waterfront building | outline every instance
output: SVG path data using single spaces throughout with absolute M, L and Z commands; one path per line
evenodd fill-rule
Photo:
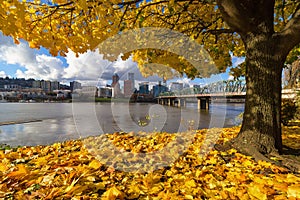
M 124 96 L 126 97 L 130 97 L 133 93 L 134 91 L 132 83 L 132 80 L 124 80 Z
M 112 83 L 111 85 L 113 89 L 113 97 L 118 97 L 122 96 L 122 95 L 120 87 L 119 80 L 120 79 L 118 75 L 119 74 L 114 74 L 112 77 Z
M 30 79 L 26 80 L 23 78 L 11 78 L 7 77 L 5 78 L 0 78 L 0 90 L 17 90 L 27 88 L 31 88 L 32 86 L 32 81 L 35 79 Z
M 141 82 L 143 83 L 139 83 L 139 94 L 149 94 L 149 82 Z
M 50 92 L 51 90 L 51 82 L 49 81 L 42 80 L 41 83 L 41 87 L 44 92 Z
M 73 92 L 77 89 L 81 89 L 82 88 L 81 83 L 80 83 L 76 81 L 72 81 L 71 83 L 70 81 L 70 88 L 71 92 Z
M 81 90 L 80 91 L 81 94 L 89 97 L 93 97 L 98 96 L 97 90 L 99 89 L 95 86 L 82 86 Z
M 166 86 L 162 85 L 159 83 L 159 85 L 157 85 L 153 86 L 153 95 L 154 97 L 158 97 L 160 93 L 167 92 L 168 90 L 168 88 Z
M 60 89 L 60 83 L 57 81 L 52 81 L 51 84 L 51 91 L 58 90 Z
M 113 88 L 117 83 L 118 83 L 120 78 L 119 78 L 118 74 L 114 74 L 112 77 L 112 84 L 111 84 Z
M 128 80 L 132 80 L 131 81 L 132 86 L 131 87 L 134 92 L 135 84 L 134 73 L 128 73 Z
M 32 83 L 32 88 L 41 88 L 41 81 L 39 80 L 34 80 Z
M 8 85 L 4 85 L 4 89 L 7 90 L 11 91 L 14 90 L 18 90 L 22 88 L 18 85 L 16 84 L 6 84 Z
M 112 96 L 112 88 L 110 87 L 101 87 L 103 88 L 99 88 L 98 92 L 98 96 L 104 98 L 111 98 Z

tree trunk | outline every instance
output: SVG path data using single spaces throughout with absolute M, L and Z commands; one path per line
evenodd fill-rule
M 281 81 L 282 67 L 285 60 L 285 56 L 280 54 L 280 52 L 276 46 L 276 41 L 270 36 L 261 34 L 261 35 L 249 34 L 243 38 L 247 50 L 246 61 L 246 81 L 247 87 L 245 108 L 241 130 L 238 136 L 232 141 L 232 145 L 243 153 L 254 155 L 255 153 L 266 154 L 282 151 L 281 124 Z

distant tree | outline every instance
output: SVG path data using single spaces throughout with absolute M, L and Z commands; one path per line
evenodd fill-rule
M 2 2 L 0 6 L 0 28 L 4 34 L 14 36 L 16 44 L 20 38 L 28 41 L 31 47 L 36 48 L 40 46 L 48 48 L 53 55 L 59 54 L 63 56 L 70 49 L 77 53 L 82 53 L 89 49 L 93 49 L 101 42 L 113 35 L 122 33 L 122 31 L 138 27 L 145 27 L 149 26 L 162 27 L 181 32 L 191 37 L 195 41 L 203 45 L 215 62 L 220 71 L 224 71 L 231 63 L 230 51 L 236 56 L 245 56 L 244 70 L 247 86 L 246 102 L 240 134 L 228 144 L 247 154 L 253 155 L 256 159 L 264 159 L 266 154 L 281 152 L 282 148 L 281 127 L 281 76 L 284 63 L 299 53 L 300 34 L 300 2 L 293 0 L 204 0 L 200 1 L 190 0 L 158 0 L 150 1 L 128 0 L 123 1 L 119 0 L 104 1 L 96 0 L 87 1 L 83 0 L 50 0 L 45 3 L 35 0 L 25 1 L 11 0 Z M 169 63 L 175 69 L 193 78 L 197 75 L 190 65 L 173 54 L 155 49 L 135 50 L 133 55 L 140 63 L 140 69 L 145 74 L 150 73 L 144 65 L 145 61 L 165 64 Z

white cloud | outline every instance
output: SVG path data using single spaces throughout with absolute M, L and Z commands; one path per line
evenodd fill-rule
M 67 54 L 66 60 L 68 65 L 64 70 L 63 74 L 63 78 L 68 79 L 83 80 L 98 80 L 99 76 L 107 71 L 107 67 L 112 63 L 107 60 L 103 59 L 103 55 L 99 54 L 98 51 L 93 52 L 91 51 L 86 52 L 88 53 L 80 54 L 77 58 L 75 53 L 71 51 Z
M 61 78 L 61 73 L 63 70 L 63 64 L 61 60 L 57 58 L 49 56 L 43 54 L 41 55 L 35 55 L 35 59 L 33 63 L 26 63 L 28 64 L 20 63 L 25 67 L 25 71 L 23 73 L 21 70 L 17 70 L 16 75 L 17 77 L 28 78 L 26 79 L 31 78 L 49 80 L 60 80 Z
M 243 57 L 237 57 L 233 56 L 232 59 L 233 63 L 232 64 L 233 67 L 235 67 L 244 62 L 245 60 L 245 58 Z
M 129 72 L 134 73 L 135 80 L 140 81 L 157 81 L 162 80 L 156 76 L 152 76 L 145 79 L 141 74 L 137 66 L 137 63 L 133 61 L 131 56 L 127 60 L 122 60 L 121 54 L 116 61 L 112 62 L 104 59 L 104 56 L 97 51 L 93 52 L 94 51 L 88 51 L 87 53 L 81 54 L 77 57 L 74 52 L 70 51 L 67 55 L 66 59 L 67 61 L 68 67 L 64 69 L 64 73 L 63 78 L 66 79 L 70 79 L 80 81 L 83 83 L 88 84 L 104 85 L 108 84 L 112 77 L 115 73 L 119 75 L 121 81 L 128 79 L 127 75 Z
M 30 48 L 27 42 L 23 41 L 18 45 L 14 44 L 13 39 L 9 37 L 3 36 L 0 32 L 0 60 L 10 64 L 19 66 L 15 74 L 7 74 L 4 68 L 0 75 L 11 75 L 20 78 L 29 78 L 49 80 L 57 80 L 63 82 L 68 82 L 74 80 L 81 81 L 82 83 L 93 82 L 103 85 L 108 83 L 112 79 L 112 75 L 115 73 L 119 74 L 121 80 L 127 79 L 128 72 L 134 73 L 136 81 L 143 81 L 156 82 L 162 79 L 156 76 L 145 78 L 141 75 L 136 62 L 134 62 L 130 56 L 127 60 L 122 60 L 120 55 L 116 61 L 112 62 L 105 60 L 103 56 L 97 51 L 89 51 L 76 57 L 75 53 L 71 51 L 67 54 L 65 64 L 61 59 L 45 54 L 49 54 L 44 50 L 40 51 Z
M 5 45 L 2 44 L 0 48 L 0 58 L 2 61 L 6 61 L 9 64 L 19 64 L 23 66 L 24 66 L 36 63 L 35 57 L 34 50 L 29 48 L 29 46 L 24 43 L 20 43 L 19 45 L 11 44 Z
M 18 45 L 14 44 L 12 38 L 4 36 L 0 33 L 0 41 L 3 42 L 0 47 L 0 61 L 3 61 L 9 64 L 19 65 L 21 67 L 17 70 L 15 75 L 19 78 L 31 78 L 49 80 L 59 80 L 61 77 L 61 73 L 63 70 L 63 62 L 59 59 L 55 57 L 50 56 L 43 54 L 36 54 L 37 51 L 29 47 L 28 43 L 23 41 Z
M 7 77 L 6 73 L 4 71 L 0 71 L 0 77 L 4 77 L 3 78 Z

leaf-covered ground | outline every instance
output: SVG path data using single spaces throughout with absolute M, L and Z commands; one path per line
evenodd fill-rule
M 83 140 L 68 141 L 47 146 L 24 147 L 13 150 L 0 150 L 0 199 L 134 199 L 279 199 L 300 199 L 300 174 L 293 174 L 284 169 L 266 162 L 256 162 L 251 158 L 238 153 L 234 149 L 226 152 L 219 152 L 212 149 L 204 157 L 199 154 L 203 148 L 203 143 L 207 130 L 201 130 L 196 133 L 191 146 L 171 165 L 148 173 L 123 172 L 115 168 L 113 163 L 109 166 L 103 164 L 92 154 L 87 150 Z M 155 134 L 145 139 L 132 134 L 116 133 L 106 137 L 117 146 L 125 151 L 140 152 L 148 152 L 163 148 L 168 143 L 174 139 L 174 135 L 165 133 Z M 285 145 L 300 151 L 300 127 L 283 127 L 283 140 Z M 218 142 L 223 143 L 236 135 L 240 131 L 238 127 L 222 129 Z M 86 139 L 97 141 L 97 137 Z M 108 156 L 113 156 L 111 152 L 107 152 Z

